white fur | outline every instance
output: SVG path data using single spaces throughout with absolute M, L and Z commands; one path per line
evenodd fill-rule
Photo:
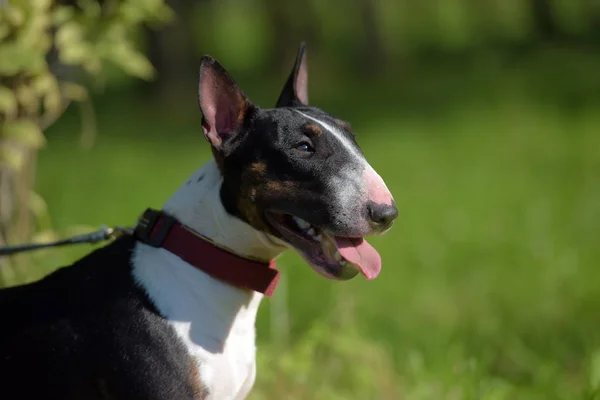
M 318 124 L 332 134 L 355 159 L 355 165 L 349 164 L 349 167 L 340 169 L 337 174 L 332 174 L 329 179 L 329 183 L 337 197 L 338 202 L 343 210 L 356 210 L 357 205 L 364 204 L 366 200 L 370 198 L 372 194 L 371 186 L 378 186 L 378 192 L 386 192 L 390 200 L 391 195 L 382 179 L 367 161 L 365 157 L 357 149 L 355 145 L 350 141 L 335 127 L 325 122 L 304 113 L 298 110 L 295 110 L 304 117 Z
M 222 400 L 245 398 L 254 383 L 255 372 L 255 319 L 262 295 L 253 291 L 236 288 L 213 278 L 163 249 L 158 249 L 142 244 L 137 244 L 133 260 L 133 272 L 136 279 L 145 289 L 160 311 L 168 320 L 198 366 L 200 383 L 208 388 L 209 399 Z M 285 248 L 283 242 L 259 232 L 226 212 L 219 198 L 219 191 L 222 181 L 221 175 L 215 163 L 213 159 L 192 175 L 166 203 L 163 209 L 194 230 L 241 255 L 267 260 L 277 257 Z
M 310 116 L 298 110 L 295 110 L 300 114 L 305 117 L 320 125 L 328 131 L 352 154 L 356 157 L 358 162 L 362 165 L 367 162 L 364 157 L 347 138 L 342 135 L 336 128 L 318 119 Z

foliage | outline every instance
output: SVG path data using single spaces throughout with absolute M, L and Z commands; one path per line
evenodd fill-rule
M 295 399 L 400 399 L 399 375 L 394 370 L 393 358 L 388 348 L 378 343 L 366 339 L 356 325 L 351 295 L 347 293 L 341 296 L 338 304 L 328 313 L 327 317 L 316 321 L 304 332 L 303 336 L 287 348 L 275 343 L 266 344 L 260 347 L 257 356 L 258 383 L 250 398 L 257 400 L 286 398 L 290 400 Z
M 42 198 L 31 193 L 34 177 L 36 152 L 45 144 L 44 130 L 62 114 L 70 102 L 88 102 L 88 91 L 81 83 L 84 78 L 81 74 L 98 79 L 106 62 L 114 63 L 127 74 L 148 80 L 154 73 L 153 67 L 138 50 L 132 33 L 143 24 L 163 21 L 171 15 L 162 0 L 134 0 L 97 2 L 93 0 L 81 0 L 74 4 L 49 0 L 12 0 L 0 4 L 0 243 L 28 240 L 33 228 L 32 212 L 43 219 L 45 208 Z

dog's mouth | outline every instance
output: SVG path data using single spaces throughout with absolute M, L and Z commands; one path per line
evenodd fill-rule
M 346 237 L 336 236 L 321 228 L 317 227 L 298 217 L 284 213 L 269 211 L 266 215 L 266 219 L 272 227 L 281 237 L 285 241 L 293 247 L 316 272 L 330 279 L 347 280 L 354 278 L 360 271 L 368 280 L 376 278 L 381 269 L 381 258 L 377 251 L 365 240 L 361 237 Z

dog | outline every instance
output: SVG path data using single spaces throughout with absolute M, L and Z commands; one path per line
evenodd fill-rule
M 209 143 L 214 157 L 190 176 L 160 210 L 147 209 L 137 223 L 134 234 L 124 236 L 34 283 L 0 290 L 0 398 L 5 399 L 169 399 L 244 399 L 255 381 L 255 319 L 262 297 L 271 295 L 279 277 L 274 260 L 285 250 L 292 247 L 317 273 L 334 280 L 348 280 L 360 273 L 372 280 L 380 273 L 381 257 L 363 237 L 388 232 L 399 212 L 385 183 L 366 160 L 348 124 L 308 104 L 306 53 L 302 42 L 291 73 L 273 110 L 254 106 L 219 62 L 206 55 L 201 58 L 198 96 L 204 136 Z

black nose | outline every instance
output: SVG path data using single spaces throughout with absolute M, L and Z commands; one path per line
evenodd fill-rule
M 374 224 L 385 226 L 390 225 L 394 219 L 398 216 L 398 211 L 394 203 L 390 205 L 384 204 L 368 203 L 368 209 L 369 217 Z

